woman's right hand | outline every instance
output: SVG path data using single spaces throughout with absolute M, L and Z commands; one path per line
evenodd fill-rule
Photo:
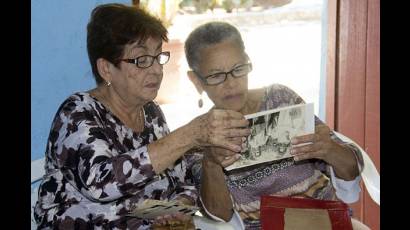
M 212 164 L 220 165 L 223 169 L 224 168 L 232 164 L 241 158 L 241 154 L 223 148 L 217 147 L 208 147 L 205 153 L 203 160 L 205 161 L 212 162 Z
M 194 141 L 195 144 L 200 147 L 205 147 L 212 146 L 224 148 L 230 150 L 234 152 L 240 152 L 242 149 L 241 143 L 235 140 L 239 138 L 246 137 L 250 134 L 250 130 L 248 127 L 248 122 L 241 113 L 234 111 L 230 110 L 226 110 L 212 109 L 207 113 L 200 116 L 194 119 L 190 124 L 192 128 Z

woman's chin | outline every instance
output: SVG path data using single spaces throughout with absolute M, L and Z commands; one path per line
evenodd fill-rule
M 148 90 L 145 90 L 143 91 L 143 95 L 144 99 L 150 101 L 154 100 L 157 96 L 159 91 L 158 89 L 152 89 Z
M 244 105 L 244 103 L 235 103 L 231 104 L 225 104 L 219 107 L 220 108 L 228 110 L 231 110 L 239 112 L 243 109 Z

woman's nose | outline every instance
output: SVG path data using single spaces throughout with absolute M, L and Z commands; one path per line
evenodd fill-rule
M 236 81 L 237 79 L 233 77 L 232 73 L 228 73 L 226 77 L 225 84 L 230 86 L 234 86 L 236 85 Z
M 159 64 L 158 60 L 156 59 L 155 59 L 153 64 L 150 68 L 152 72 L 153 73 L 157 74 L 161 74 L 163 70 L 163 65 Z

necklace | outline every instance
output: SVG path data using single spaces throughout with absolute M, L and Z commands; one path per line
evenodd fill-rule
M 139 110 L 139 114 L 138 119 L 136 123 L 136 127 L 135 127 L 137 132 L 142 132 L 145 126 L 145 118 L 143 108 L 142 106 Z

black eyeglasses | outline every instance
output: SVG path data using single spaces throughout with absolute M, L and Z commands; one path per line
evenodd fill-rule
M 147 68 L 152 66 L 155 59 L 158 63 L 158 64 L 163 65 L 167 63 L 169 61 L 170 57 L 170 52 L 168 51 L 164 52 L 162 52 L 156 55 L 157 56 L 146 55 L 140 56 L 134 59 L 122 59 L 120 60 L 129 63 L 134 64 L 139 68 Z
M 226 80 L 228 75 L 231 74 L 233 78 L 238 78 L 242 77 L 246 75 L 252 71 L 252 65 L 251 63 L 247 63 L 236 67 L 230 71 L 228 72 L 221 72 L 202 77 L 200 74 L 195 71 L 194 72 L 205 84 L 210 85 L 217 85 L 222 83 Z

